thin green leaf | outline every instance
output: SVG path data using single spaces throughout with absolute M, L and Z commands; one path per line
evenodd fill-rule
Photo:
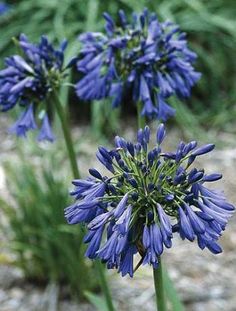
M 100 296 L 97 295 L 87 291 L 84 293 L 86 297 L 90 302 L 90 303 L 95 306 L 98 311 L 109 311 L 106 304 L 105 299 Z

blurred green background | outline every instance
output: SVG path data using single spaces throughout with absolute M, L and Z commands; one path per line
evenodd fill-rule
M 104 25 L 102 14 L 105 10 L 116 17 L 118 9 L 122 9 L 128 14 L 135 10 L 140 11 L 145 7 L 156 12 L 161 20 L 167 19 L 178 23 L 183 31 L 187 32 L 191 48 L 199 55 L 196 65 L 197 70 L 202 72 L 202 78 L 193 91 L 192 97 L 183 103 L 173 103 L 178 106 L 177 121 L 179 125 L 183 125 L 183 121 L 187 126 L 196 127 L 203 126 L 208 128 L 213 126 L 218 129 L 223 129 L 231 132 L 235 130 L 234 121 L 236 114 L 236 60 L 235 56 L 236 50 L 236 0 L 159 0 L 155 1 L 141 0 L 86 0 L 49 0 L 19 0 L 17 1 L 6 1 L 10 6 L 10 10 L 0 17 L 1 36 L 0 41 L 0 62 L 4 61 L 3 57 L 14 52 L 15 47 L 11 40 L 12 37 L 17 36 L 22 32 L 28 35 L 31 40 L 38 41 L 40 35 L 46 34 L 57 43 L 64 38 L 69 39 L 69 47 L 66 52 L 68 58 L 78 50 L 77 36 L 82 32 L 88 30 L 102 30 Z M 81 118 L 89 121 L 90 106 L 86 103 L 80 103 L 73 96 L 70 100 L 70 105 L 74 107 L 76 114 L 76 119 Z M 63 94 L 65 99 L 67 94 Z M 133 112 L 128 110 L 128 114 Z

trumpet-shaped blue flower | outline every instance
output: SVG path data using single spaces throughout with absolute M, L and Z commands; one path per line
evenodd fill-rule
M 148 12 L 146 9 L 140 14 L 133 13 L 132 21 L 129 23 L 123 11 L 119 11 L 119 18 L 117 24 L 108 13 L 103 13 L 106 23 L 105 27 L 106 33 L 90 32 L 82 34 L 79 38 L 82 44 L 82 48 L 79 54 L 79 59 L 77 63 L 77 69 L 81 74 L 81 78 L 76 87 L 77 95 L 84 100 L 99 100 L 108 97 L 113 97 L 112 107 L 116 107 L 120 105 L 124 99 L 131 95 L 131 100 L 135 103 L 142 101 L 142 109 L 141 114 L 150 117 L 154 117 L 165 121 L 175 114 L 175 110 L 167 104 L 167 99 L 172 95 L 176 95 L 180 98 L 189 97 L 193 85 L 197 82 L 200 77 L 200 73 L 196 72 L 193 67 L 197 55 L 188 48 L 186 34 L 181 32 L 179 27 L 169 22 L 160 22 L 155 14 Z
M 33 105 L 31 104 L 21 115 L 20 117 L 13 126 L 10 127 L 9 132 L 11 133 L 15 133 L 17 136 L 22 137 L 26 137 L 26 134 L 28 130 L 33 130 L 37 128 L 37 126 L 34 119 Z
M 38 141 L 42 141 L 46 140 L 52 142 L 55 140 L 55 137 L 53 133 L 52 132 L 48 116 L 46 113 L 43 119 L 42 124 L 38 137 L 37 136 Z
M 162 123 L 157 129 L 156 138 L 156 145 L 153 149 L 149 149 L 150 130 L 147 126 L 137 132 L 137 142 L 133 143 L 117 136 L 115 140 L 115 148 L 109 150 L 104 147 L 98 147 L 98 159 L 109 171 L 109 177 L 103 176 L 95 169 L 89 170 L 91 176 L 85 180 L 80 179 L 73 181 L 75 188 L 71 193 L 75 198 L 76 202 L 71 206 L 65 209 L 65 216 L 69 224 L 86 223 L 88 230 L 84 242 L 89 244 L 85 255 L 90 258 L 99 258 L 106 263 L 108 268 L 116 268 L 123 276 L 128 274 L 132 277 L 135 271 L 140 264 L 148 264 L 158 268 L 158 261 L 165 248 L 171 248 L 173 235 L 178 234 L 182 239 L 186 239 L 192 242 L 196 241 L 201 249 L 208 248 L 214 255 L 222 251 L 218 242 L 234 210 L 234 206 L 227 201 L 223 193 L 208 188 L 206 184 L 221 179 L 222 175 L 217 173 L 208 174 L 202 169 L 192 168 L 192 164 L 196 158 L 210 152 L 214 149 L 214 145 L 210 144 L 198 147 L 196 140 L 188 143 L 180 142 L 175 152 L 163 152 L 161 146 L 166 134 L 165 128 Z M 133 257 L 137 253 L 141 256 L 140 261 L 135 270 L 133 266 Z
M 40 123 L 40 111 L 44 112 L 44 116 L 38 138 L 39 141 L 44 140 L 53 141 L 54 137 L 51 131 L 51 128 L 47 112 L 54 108 L 49 107 L 47 99 L 52 91 L 58 89 L 66 75 L 65 69 L 73 63 L 68 64 L 68 66 L 64 66 L 64 51 L 67 44 L 64 40 L 56 50 L 44 35 L 38 44 L 33 44 L 29 42 L 26 36 L 21 34 L 17 43 L 22 52 L 22 56 L 16 55 L 6 58 L 5 63 L 5 68 L 0 71 L 0 109 L 4 112 L 14 108 L 17 104 L 24 109 L 24 110 L 18 121 L 14 124 L 10 131 L 15 133 L 19 136 L 26 136 L 27 130 L 33 130 L 37 128 L 36 123 Z

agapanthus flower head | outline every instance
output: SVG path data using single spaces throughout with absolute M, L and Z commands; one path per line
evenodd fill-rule
M 167 104 L 167 100 L 171 95 L 175 95 L 181 98 L 190 96 L 191 87 L 200 79 L 200 74 L 192 67 L 197 55 L 188 48 L 185 32 L 181 32 L 178 26 L 170 22 L 160 22 L 155 14 L 145 9 L 141 14 L 133 13 L 131 22 L 128 21 L 123 11 L 119 11 L 119 19 L 117 24 L 107 12 L 103 14 L 106 21 L 105 29 L 107 33 L 90 32 L 82 34 L 79 38 L 82 44 L 82 48 L 79 54 L 79 59 L 77 63 L 77 68 L 82 77 L 76 86 L 77 95 L 82 99 L 87 100 L 99 100 L 108 97 L 113 97 L 113 107 L 119 106 L 124 98 L 131 95 L 133 103 L 142 102 L 142 115 L 153 117 L 166 121 L 170 117 L 174 115 L 175 110 Z
M 90 177 L 72 181 L 75 188 L 70 194 L 75 197 L 76 202 L 65 209 L 65 216 L 69 224 L 85 223 L 88 229 L 84 242 L 89 244 L 85 255 L 91 259 L 98 258 L 107 264 L 107 268 L 117 268 L 121 274 L 133 276 L 134 271 L 133 260 L 135 254 L 142 256 L 139 264 L 148 264 L 158 268 L 158 261 L 164 250 L 172 246 L 172 238 L 174 234 L 179 234 L 182 239 L 186 239 L 192 242 L 196 240 L 201 249 L 208 248 L 214 255 L 222 251 L 218 241 L 226 225 L 234 210 L 234 206 L 228 203 L 223 193 L 207 188 L 207 183 L 219 180 L 222 176 L 218 173 L 206 174 L 203 169 L 191 168 L 195 158 L 213 150 L 214 145 L 210 144 L 198 147 L 196 140 L 188 143 L 180 142 L 175 152 L 164 152 L 161 148 L 161 144 L 165 137 L 165 130 L 164 125 L 160 125 L 157 130 L 156 137 L 157 145 L 150 151 L 148 147 L 150 132 L 148 127 L 138 131 L 136 144 L 117 136 L 115 140 L 115 148 L 111 150 L 102 147 L 98 148 L 97 158 L 109 170 L 109 176 L 103 176 L 95 169 L 89 169 Z
M 4 112 L 10 110 L 19 104 L 24 110 L 19 119 L 13 126 L 10 131 L 15 133 L 20 136 L 25 136 L 28 130 L 37 128 L 35 119 L 36 114 L 38 116 L 43 112 L 46 116 L 41 129 L 40 140 L 44 139 L 52 141 L 52 134 L 49 138 L 48 133 L 42 133 L 44 129 L 48 130 L 49 124 L 47 113 L 54 108 L 48 106 L 47 99 L 53 90 L 57 90 L 61 85 L 66 75 L 66 70 L 74 61 L 70 62 L 67 66 L 64 66 L 64 53 L 67 43 L 64 39 L 59 48 L 55 49 L 46 36 L 42 36 L 40 42 L 37 44 L 30 43 L 26 36 L 22 33 L 16 43 L 22 51 L 22 55 L 14 55 L 5 59 L 5 68 L 0 71 L 0 109 Z M 40 123 L 40 118 L 36 121 Z

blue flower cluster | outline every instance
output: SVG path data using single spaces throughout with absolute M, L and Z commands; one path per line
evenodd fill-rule
M 63 41 L 58 49 L 55 49 L 45 36 L 42 36 L 39 44 L 33 44 L 29 42 L 26 36 L 22 34 L 17 42 L 22 51 L 23 56 L 16 55 L 6 58 L 5 62 L 6 68 L 0 71 L 0 109 L 4 112 L 13 108 L 18 104 L 25 109 L 15 124 L 10 128 L 10 132 L 16 133 L 19 136 L 25 137 L 28 130 L 33 130 L 37 128 L 35 117 L 37 112 L 39 117 L 43 118 L 42 125 L 38 136 L 38 140 L 44 140 L 53 141 L 54 137 L 49 123 L 48 112 L 52 109 L 48 105 L 46 98 L 50 92 L 59 88 L 61 82 L 65 76 L 65 69 L 69 66 L 63 67 L 64 59 L 64 51 L 68 42 Z
M 0 4 L 0 16 L 2 16 L 6 14 L 10 10 L 10 6 L 6 3 L 1 1 Z
M 85 180 L 79 179 L 73 181 L 75 188 L 71 193 L 75 198 L 76 202 L 65 209 L 65 216 L 69 224 L 86 223 L 88 230 L 84 242 L 89 244 L 85 255 L 91 259 L 99 258 L 106 263 L 108 268 L 117 268 L 123 276 L 128 274 L 132 277 L 135 270 L 133 266 L 133 258 L 136 253 L 140 254 L 141 258 L 138 266 L 148 264 L 158 268 L 158 259 L 164 249 L 172 247 L 172 238 L 174 233 L 178 233 L 182 239 L 186 239 L 192 242 L 196 239 L 201 249 L 208 248 L 214 255 L 223 251 L 217 242 L 234 210 L 234 206 L 227 202 L 224 193 L 209 189 L 206 185 L 207 182 L 213 182 L 222 178 L 221 174 L 205 174 L 204 169 L 190 168 L 196 158 L 213 150 L 215 145 L 211 144 L 198 147 L 196 140 L 188 143 L 180 142 L 175 152 L 163 152 L 160 147 L 165 137 L 165 129 L 162 123 L 157 130 L 156 137 L 157 145 L 151 150 L 147 150 L 150 137 L 150 129 L 146 126 L 144 130 L 139 130 L 137 136 L 137 143 L 133 143 L 117 136 L 115 140 L 115 149 L 109 150 L 104 147 L 98 147 L 97 158 L 109 170 L 109 176 L 103 176 L 95 169 L 89 170 L 91 176 Z
M 187 47 L 186 34 L 180 31 L 179 27 L 169 22 L 159 22 L 156 15 L 145 9 L 141 14 L 134 14 L 131 23 L 129 23 L 123 11 L 119 11 L 119 21 L 116 25 L 110 14 L 104 13 L 106 34 L 95 32 L 90 32 L 82 34 L 79 38 L 82 44 L 82 48 L 79 54 L 79 60 L 77 63 L 77 69 L 81 73 L 82 77 L 76 86 L 77 95 L 84 100 L 99 100 L 108 97 L 113 97 L 112 107 L 116 107 L 120 105 L 122 101 L 131 95 L 131 100 L 135 103 L 142 102 L 142 108 L 141 115 L 149 117 L 154 117 L 165 121 L 170 117 L 174 115 L 175 110 L 166 103 L 167 98 L 174 94 L 181 98 L 189 97 L 191 88 L 196 83 L 200 77 L 200 73 L 196 72 L 192 66 L 196 58 L 196 54 Z

